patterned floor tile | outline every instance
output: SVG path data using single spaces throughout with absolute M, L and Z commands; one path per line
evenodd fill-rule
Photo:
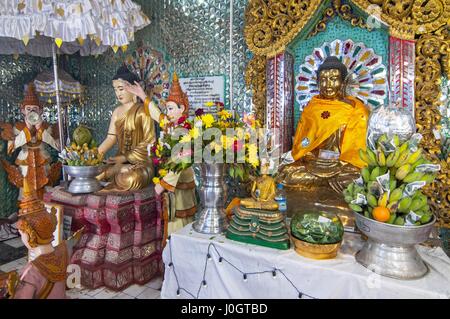
M 141 294 L 137 296 L 137 299 L 159 299 L 157 298 L 161 296 L 160 291 L 150 288 L 146 288 Z

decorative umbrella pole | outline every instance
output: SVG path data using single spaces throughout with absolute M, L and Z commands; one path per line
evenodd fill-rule
M 56 47 L 55 43 L 52 47 L 53 63 L 53 67 L 55 82 L 56 103 L 57 109 L 58 125 L 60 140 L 59 146 L 61 153 L 64 148 L 64 131 L 62 117 L 61 107 L 61 103 L 59 87 L 58 67 L 57 62 Z M 64 180 L 66 180 L 66 174 L 62 174 L 64 175 Z

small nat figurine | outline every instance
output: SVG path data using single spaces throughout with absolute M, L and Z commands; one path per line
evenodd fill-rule
M 155 185 L 155 190 L 158 195 L 165 191 L 169 191 L 169 205 L 166 205 L 166 214 L 169 222 L 167 234 L 173 232 L 191 222 L 196 211 L 196 198 L 194 176 L 192 166 L 178 173 L 170 171 L 161 179 L 160 183 Z M 166 101 L 166 114 L 163 114 L 153 101 L 150 101 L 150 98 L 146 96 L 145 92 L 137 82 L 133 85 L 127 85 L 126 90 L 140 97 L 144 102 L 146 112 L 152 119 L 158 122 L 168 123 L 163 128 L 165 134 L 169 134 L 172 128 L 178 126 L 182 126 L 188 116 L 189 104 L 187 96 L 182 90 L 176 74 L 174 74 L 169 96 Z
M 24 197 L 20 203 L 19 218 L 17 226 L 23 242 L 28 249 L 29 255 L 29 261 L 22 270 L 12 298 L 17 299 L 62 299 L 66 297 L 65 293 L 66 281 L 66 272 L 69 261 L 69 252 L 65 241 L 56 247 L 52 247 L 53 236 L 57 223 L 55 212 L 48 213 L 42 201 L 37 198 L 35 191 L 28 189 L 28 185 L 25 181 L 24 188 Z
M 8 175 L 9 181 L 18 188 L 22 189 L 25 179 L 30 188 L 35 191 L 38 197 L 42 199 L 45 185 L 52 185 L 59 181 L 61 172 L 61 162 L 56 162 L 50 165 L 51 159 L 45 148 L 45 143 L 58 151 L 58 142 L 56 138 L 56 130 L 42 119 L 43 107 L 41 106 L 35 91 L 34 84 L 30 83 L 27 88 L 24 99 L 20 108 L 24 118 L 24 122 L 17 123 L 13 126 L 8 123 L 0 124 L 1 132 L 1 138 L 8 141 L 8 153 L 10 154 L 19 148 L 21 149 L 15 162 L 17 167 L 2 159 L 1 163 Z M 20 194 L 19 199 L 21 198 L 22 194 Z

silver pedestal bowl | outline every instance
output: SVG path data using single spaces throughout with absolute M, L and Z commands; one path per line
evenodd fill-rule
M 95 178 L 103 172 L 106 167 L 105 165 L 93 166 L 72 166 L 64 165 L 64 170 L 70 176 L 74 178 L 70 183 L 68 191 L 73 194 L 79 194 L 92 193 L 98 191 L 102 189 L 100 182 Z
M 363 247 L 355 256 L 358 263 L 378 274 L 392 278 L 405 280 L 421 278 L 427 274 L 428 268 L 421 258 L 416 249 L 415 245 L 425 242 L 429 237 L 433 226 L 436 221 L 435 217 L 427 224 L 419 226 L 402 226 L 383 223 L 367 218 L 359 213 L 355 213 L 356 224 L 360 231 L 369 238 Z

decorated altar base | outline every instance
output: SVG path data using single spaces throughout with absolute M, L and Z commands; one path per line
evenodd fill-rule
M 94 289 L 105 286 L 113 290 L 122 290 L 134 283 L 142 285 L 161 273 L 162 266 L 161 255 L 161 242 L 162 234 L 161 213 L 152 189 L 126 193 L 118 195 L 94 195 L 96 194 L 74 196 L 60 188 L 56 188 L 52 193 L 47 195 L 47 201 L 64 205 L 64 215 L 72 217 L 71 232 L 75 231 L 85 226 L 85 232 L 75 248 L 70 262 L 81 265 L 81 284 L 87 288 Z
M 355 261 L 354 255 L 362 246 L 363 242 L 359 235 L 345 233 L 343 244 L 336 258 L 329 260 L 314 260 L 305 258 L 299 255 L 292 249 L 285 251 L 256 246 L 228 240 L 223 235 L 217 236 L 199 234 L 192 230 L 192 223 L 172 235 L 163 252 L 163 259 L 165 266 L 165 276 L 161 294 L 162 298 L 297 298 L 380 298 L 384 299 L 403 298 L 450 298 L 450 261 L 441 248 L 430 248 L 418 245 L 418 251 L 431 270 L 424 278 L 418 280 L 402 281 L 380 276 L 363 267 Z

